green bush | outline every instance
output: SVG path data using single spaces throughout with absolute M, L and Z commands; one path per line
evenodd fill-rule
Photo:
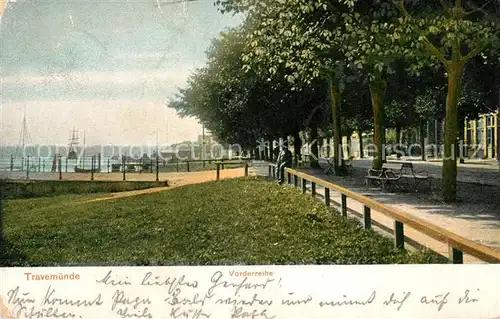
M 40 197 L 55 196 L 66 194 L 108 193 L 113 192 L 118 192 L 143 189 L 154 187 L 165 186 L 166 182 L 132 181 L 69 181 L 59 180 L 53 181 L 29 181 L 9 180 L 2 183 L 2 193 L 4 199 L 14 199 Z

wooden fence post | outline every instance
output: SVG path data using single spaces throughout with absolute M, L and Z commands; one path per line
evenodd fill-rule
M 364 220 L 364 228 L 367 229 L 371 229 L 371 211 L 370 207 L 364 206 L 363 218 Z
M 92 155 L 91 160 L 91 179 L 93 182 L 94 178 L 94 174 L 95 162 L 95 157 L 96 156 Z
M 325 188 L 324 191 L 324 196 L 325 204 L 328 208 L 330 205 L 330 190 L 329 188 Z
M 342 194 L 341 197 L 341 209 L 342 215 L 343 217 L 347 217 L 347 196 L 344 194 Z
M 220 163 L 217 163 L 216 166 L 216 180 L 218 181 L 220 178 Z
M 156 181 L 159 181 L 159 157 L 157 154 L 156 159 Z
M 303 178 L 302 179 L 302 193 L 305 193 L 307 188 L 307 180 Z
M 59 171 L 59 180 L 62 180 L 62 160 L 60 154 L 59 157 L 58 161 Z
M 0 179 L 0 253 L 3 257 L 4 250 L 3 252 L 4 246 L 4 232 L 3 228 L 4 224 L 3 205 L 3 183 L 4 183 L 3 179 Z
M 311 189 L 312 197 L 315 197 L 316 195 L 316 184 L 315 182 L 311 182 Z
M 294 187 L 297 188 L 298 186 L 298 176 L 296 175 L 294 175 Z
M 189 160 L 186 161 L 187 167 L 187 172 L 190 172 L 189 161 Z
M 38 172 L 41 172 L 41 159 L 42 158 L 38 157 Z
M 123 181 L 127 180 L 126 179 L 126 162 L 125 155 L 122 155 L 122 159 L 123 175 Z M 152 171 L 152 165 L 151 167 L 151 173 Z M 152 162 L 152 159 L 151 160 Z
M 249 167 L 247 162 L 245 162 L 244 170 L 245 174 L 244 172 L 245 177 L 248 177 L 248 169 Z
M 29 164 L 29 160 L 30 156 L 28 154 L 27 158 L 26 167 L 26 179 L 29 179 L 29 171 L 30 169 Z
M 394 235 L 395 247 L 397 248 L 404 249 L 404 224 L 396 220 L 394 223 Z
M 454 264 L 463 264 L 463 252 L 460 250 L 455 248 L 450 245 L 449 248 L 449 257 L 450 261 Z
M 287 180 L 288 184 L 292 184 L 292 174 L 288 172 L 287 173 Z

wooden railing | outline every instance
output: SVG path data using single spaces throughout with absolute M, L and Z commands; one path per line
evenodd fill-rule
M 241 160 L 228 158 L 223 158 L 219 159 L 215 159 L 195 160 L 178 160 L 167 163 L 167 165 L 176 165 L 176 171 L 179 172 L 180 170 L 179 166 L 181 163 L 181 165 L 185 164 L 186 166 L 186 171 L 189 172 L 191 171 L 190 164 L 197 164 L 201 163 L 204 168 L 207 164 L 209 165 L 220 163 L 222 168 L 223 169 L 224 169 L 224 165 L 228 165 L 243 164 L 245 160 Z
M 347 217 L 347 212 L 351 210 L 347 207 L 347 199 L 350 198 L 360 203 L 364 206 L 363 213 L 363 224 L 365 229 L 370 229 L 372 224 L 371 209 L 387 216 L 394 220 L 394 226 L 392 230 L 394 237 L 395 246 L 399 248 L 404 248 L 405 240 L 408 242 L 408 238 L 404 235 L 404 225 L 449 246 L 449 258 L 451 262 L 459 264 L 463 263 L 463 255 L 467 254 L 486 262 L 495 263 L 500 262 L 500 252 L 491 248 L 477 243 L 424 220 L 413 216 L 395 208 L 390 207 L 358 193 L 354 192 L 335 184 L 308 174 L 292 169 L 286 167 L 285 172 L 288 184 L 293 184 L 298 187 L 300 178 L 301 182 L 302 193 L 307 191 L 307 183 L 310 182 L 312 195 L 316 197 L 316 187 L 320 186 L 324 187 L 324 200 L 326 205 L 330 207 L 330 190 L 341 193 L 341 203 L 340 207 L 342 216 Z M 269 177 L 276 177 L 276 164 L 269 164 Z
M 215 162 L 216 166 L 216 180 L 219 180 L 220 178 L 220 170 L 225 168 L 224 167 L 224 166 L 230 164 L 239 164 L 244 166 L 244 175 L 245 177 L 248 176 L 248 170 L 249 166 L 248 161 L 221 161 L 219 162 Z

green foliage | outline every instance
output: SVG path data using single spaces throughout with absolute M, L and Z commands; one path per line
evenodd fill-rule
M 199 70 L 190 77 L 187 88 L 180 90 L 177 98 L 168 105 L 177 110 L 181 115 L 198 117 L 212 133 L 218 138 L 219 142 L 237 143 L 245 147 L 255 147 L 257 139 L 264 137 L 285 136 L 306 125 L 311 121 L 320 121 L 322 107 L 316 108 L 324 104 L 326 94 L 321 84 L 314 82 L 307 86 L 303 86 L 294 90 L 290 83 L 283 77 L 270 76 L 252 71 L 244 71 L 244 51 L 245 35 L 248 31 L 248 26 L 243 26 L 222 34 L 220 38 L 214 41 L 212 46 L 207 53 L 208 63 L 204 68 Z
M 63 180 L 49 181 L 19 181 L 13 180 L 3 182 L 3 197 L 7 199 L 29 198 L 36 197 L 49 197 L 67 194 L 79 194 L 102 193 L 119 192 L 144 189 L 156 187 L 166 186 L 166 182 L 134 181 L 67 181 Z
M 430 260 L 427 252 L 409 253 L 395 249 L 391 240 L 372 231 L 363 230 L 357 221 L 340 217 L 338 212 L 332 213 L 320 202 L 291 188 L 285 188 L 258 178 L 247 178 L 206 183 L 182 187 L 163 192 L 102 202 L 79 203 L 71 202 L 65 197 L 57 197 L 50 201 L 43 199 L 5 201 L 5 232 L 7 260 L 1 260 L 4 265 L 130 264 L 228 264 L 332 264 L 417 263 L 436 262 L 435 254 Z

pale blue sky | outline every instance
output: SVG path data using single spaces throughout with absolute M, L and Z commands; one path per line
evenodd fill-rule
M 141 144 L 155 141 L 153 130 L 160 129 L 160 143 L 171 143 L 196 138 L 201 132 L 201 126 L 193 119 L 180 119 L 164 103 L 184 84 L 187 77 L 192 70 L 203 65 L 210 40 L 225 28 L 238 25 L 243 18 L 220 14 L 212 1 L 201 1 L 167 5 L 158 8 L 155 0 L 115 1 L 51 0 L 20 0 L 9 4 L 2 18 L 0 52 L 1 84 L 0 132 L 3 146 L 18 143 L 24 107 L 32 142 L 36 144 L 66 144 L 72 128 L 85 132 L 89 144 Z

